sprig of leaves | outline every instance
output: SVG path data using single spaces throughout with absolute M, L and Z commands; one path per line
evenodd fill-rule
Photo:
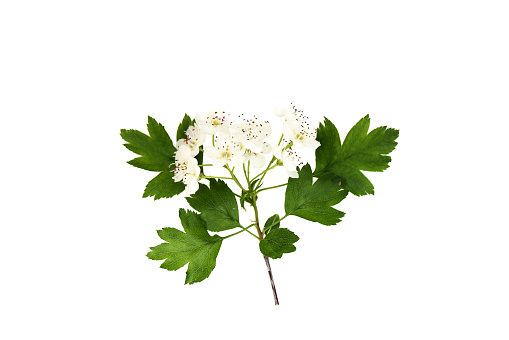
M 153 247 L 147 255 L 152 260 L 163 260 L 161 268 L 174 271 L 187 265 L 185 284 L 192 284 L 208 278 L 215 267 L 218 254 L 223 240 L 247 231 L 258 239 L 260 252 L 264 255 L 276 302 L 278 302 L 268 258 L 279 259 L 285 254 L 296 251 L 295 243 L 300 239 L 293 231 L 281 227 L 282 220 L 291 215 L 328 226 L 338 224 L 345 214 L 334 207 L 347 197 L 349 192 L 358 196 L 374 193 L 373 185 L 362 172 L 369 171 L 383 171 L 387 169 L 391 160 L 390 154 L 397 144 L 398 130 L 381 126 L 369 132 L 370 119 L 367 114 L 348 133 L 342 143 L 335 125 L 327 118 L 318 126 L 316 139 L 321 143 L 315 152 L 316 164 L 314 173 L 308 163 L 298 170 L 298 178 L 289 178 L 286 184 L 263 188 L 263 180 L 267 172 L 285 162 L 279 160 L 272 166 L 275 156 L 264 171 L 253 177 L 249 176 L 249 162 L 243 169 L 247 184 L 246 190 L 239 182 L 232 169 L 225 167 L 230 173 L 231 178 L 219 177 L 234 180 L 241 190 L 240 195 L 236 195 L 224 181 L 214 176 L 203 176 L 203 168 L 194 172 L 196 181 L 207 177 L 210 185 L 200 183 L 197 191 L 185 199 L 195 211 L 180 209 L 179 216 L 184 232 L 172 227 L 158 230 L 159 237 L 165 242 Z M 162 198 L 174 196 L 184 191 L 185 185 L 181 182 L 174 182 L 173 175 L 176 149 L 172 140 L 162 125 L 148 116 L 148 135 L 136 130 L 121 130 L 121 136 L 126 142 L 125 147 L 139 156 L 127 163 L 145 170 L 159 172 L 146 186 L 142 197 Z M 284 206 L 285 214 L 282 218 L 277 214 L 270 216 L 261 231 L 257 204 L 258 194 L 262 191 L 277 188 L 286 185 Z M 240 222 L 237 196 L 244 211 L 246 202 L 254 208 L 255 218 L 249 226 L 243 227 Z M 187 129 L 197 122 L 186 114 L 178 126 L 175 140 L 194 138 L 186 135 Z M 241 230 L 226 236 L 212 235 L 208 232 L 221 232 L 239 227 Z M 196 156 L 199 165 L 203 166 L 203 150 Z M 303 138 L 314 138 L 313 133 L 304 132 Z M 258 236 L 247 229 L 255 226 Z M 192 130 L 199 133 L 201 124 Z

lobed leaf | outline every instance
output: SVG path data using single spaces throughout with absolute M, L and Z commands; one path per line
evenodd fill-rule
M 293 252 L 297 249 L 293 244 L 299 240 L 298 236 L 288 229 L 284 228 L 277 228 L 271 230 L 269 234 L 263 239 L 259 242 L 259 247 L 262 254 L 268 257 L 275 259 L 281 258 L 284 253 L 289 253 Z
M 321 146 L 316 149 L 316 167 L 314 177 L 320 177 L 331 174 L 340 178 L 342 187 L 357 196 L 369 194 L 374 194 L 374 188 L 372 184 L 361 171 L 383 171 L 388 168 L 391 157 L 387 155 L 394 150 L 397 144 L 396 140 L 400 134 L 398 130 L 382 126 L 373 130 L 368 134 L 370 122 L 369 115 L 366 115 L 350 130 L 342 145 L 336 127 L 326 117 L 324 124 L 320 124 L 317 133 L 317 140 L 321 141 Z
M 200 212 L 208 230 L 218 232 L 238 227 L 242 227 L 239 222 L 239 211 L 237 201 L 235 195 L 225 182 L 221 180 L 209 179 L 209 187 L 200 183 L 197 192 L 186 198 L 191 207 Z
M 147 125 L 149 136 L 137 130 L 130 130 L 122 129 L 120 135 L 127 143 L 123 145 L 131 151 L 141 156 L 128 161 L 128 164 L 145 170 L 161 172 L 151 180 L 146 186 L 142 197 L 149 197 L 154 196 L 155 200 L 165 197 L 171 197 L 180 193 L 185 189 L 185 185 L 180 182 L 174 182 L 173 177 L 173 173 L 169 167 L 174 161 L 175 148 L 171 139 L 163 126 L 151 117 L 148 117 L 148 123 Z
M 285 210 L 287 215 L 294 215 L 312 221 L 327 225 L 333 225 L 339 223 L 344 213 L 331 207 L 337 204 L 347 196 L 347 191 L 341 189 L 336 178 L 330 174 L 320 177 L 314 184 L 310 165 L 306 164 L 302 169 L 298 170 L 299 178 L 290 178 L 287 186 L 285 198 Z
M 180 219 L 185 232 L 179 230 L 174 228 L 165 228 L 157 231 L 160 238 L 167 242 L 151 248 L 151 250 L 146 256 L 153 260 L 164 260 L 160 267 L 172 271 L 176 270 L 188 264 L 188 268 L 186 274 L 185 284 L 191 284 L 202 281 L 210 276 L 216 264 L 216 259 L 222 243 L 222 238 L 217 235 L 213 236 L 209 235 L 201 218 L 197 213 L 180 209 L 179 214 Z
M 181 182 L 174 182 L 172 169 L 174 161 L 174 154 L 176 150 L 171 139 L 163 126 L 151 117 L 148 117 L 148 123 L 147 125 L 149 136 L 137 130 L 121 129 L 121 136 L 127 143 L 123 145 L 131 151 L 141 156 L 130 160 L 128 163 L 136 167 L 151 171 L 159 171 L 160 173 L 151 180 L 146 186 L 142 197 L 154 197 L 154 200 L 172 197 L 184 191 L 185 185 Z M 181 134 L 185 137 L 185 132 L 188 126 L 193 123 L 190 117 L 186 114 L 179 126 L 177 133 L 177 140 Z M 197 157 L 199 164 L 202 164 L 203 155 L 201 152 Z
M 341 143 L 338 131 L 331 121 L 325 117 L 324 124 L 320 123 L 317 131 L 317 135 L 316 139 L 320 142 L 320 146 L 316 149 L 315 153 L 316 159 L 315 176 L 326 173 L 330 171 L 330 166 L 335 162 L 336 158 L 340 151 L 341 147 Z
M 174 182 L 173 177 L 173 173 L 171 169 L 168 171 L 162 171 L 147 184 L 143 194 L 143 198 L 153 196 L 155 200 L 162 198 L 169 198 L 174 196 L 180 193 L 185 190 L 185 185 L 181 182 Z
M 131 130 L 121 129 L 121 136 L 127 143 L 123 145 L 131 151 L 141 156 L 130 160 L 128 163 L 134 166 L 150 171 L 167 171 L 170 164 L 174 162 L 174 158 L 175 148 L 171 139 L 162 125 L 149 116 L 147 125 L 149 136 L 137 130 Z

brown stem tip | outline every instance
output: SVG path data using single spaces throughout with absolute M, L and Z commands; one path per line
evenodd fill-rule
M 275 304 L 277 307 L 279 304 L 278 298 L 277 294 L 273 278 L 270 263 L 268 257 L 264 256 L 265 261 L 267 268 L 271 285 L 273 292 Z

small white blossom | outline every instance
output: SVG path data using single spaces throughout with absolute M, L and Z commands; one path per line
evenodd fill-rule
M 239 117 L 239 123 L 230 123 L 230 134 L 234 140 L 238 142 L 242 149 L 245 150 L 245 161 L 250 160 L 255 168 L 262 168 L 265 162 L 265 158 L 264 154 L 270 153 L 271 145 L 263 141 L 272 134 L 272 129 L 268 121 L 263 122 L 259 122 L 255 115 L 251 118 L 246 118 L 242 113 Z
M 286 108 L 282 109 L 276 108 L 274 112 L 276 116 L 281 117 L 285 117 L 285 118 L 294 113 L 294 110 L 290 108 Z
M 285 118 L 285 120 L 295 120 L 300 116 L 302 116 L 302 110 L 297 110 L 297 108 L 291 103 L 292 107 L 287 107 L 282 109 L 276 108 L 274 112 L 276 116 Z
M 252 165 L 256 168 L 261 168 L 264 166 L 265 162 L 265 157 L 263 154 L 259 153 L 252 152 L 251 150 L 246 150 L 246 159 L 250 161 Z
M 204 144 L 206 137 L 205 133 L 199 128 L 197 124 L 188 127 L 186 132 L 187 138 L 178 140 L 176 144 L 177 149 L 184 145 L 189 146 L 192 156 L 196 156 L 199 152 L 199 148 Z
M 284 109 L 276 109 L 276 115 L 285 117 L 285 122 L 283 126 L 283 133 L 286 138 L 292 141 L 296 148 L 307 147 L 315 149 L 321 144 L 316 139 L 317 132 L 315 127 L 308 122 L 308 118 L 301 111 L 296 109 L 295 105 L 291 105 L 293 107 Z
M 297 166 L 301 166 L 303 164 L 300 158 L 291 148 L 286 148 L 279 145 L 276 145 L 273 149 L 274 156 L 281 161 L 287 172 L 289 177 L 296 178 L 298 177 L 298 173 L 296 170 Z
M 265 142 L 262 145 L 260 152 L 264 154 L 267 154 L 271 152 L 272 151 L 272 147 L 269 143 Z
M 224 112 L 214 111 L 209 113 L 203 113 L 197 114 L 195 118 L 196 122 L 200 125 L 203 132 L 210 135 L 213 135 L 219 132 L 222 133 L 228 133 L 230 122 L 230 117 Z
M 226 164 L 239 164 L 245 162 L 245 150 L 237 140 L 232 136 L 225 134 L 216 134 L 214 141 L 214 146 L 207 147 L 204 151 L 205 155 L 211 159 L 214 165 L 224 166 Z
M 257 148 L 258 150 L 259 151 L 254 151 L 250 149 L 246 149 L 246 162 L 247 160 L 251 161 L 251 164 L 256 168 L 262 168 L 264 165 L 266 160 L 264 154 L 268 154 L 272 151 L 272 147 L 269 143 L 264 142 L 261 147 Z
M 188 145 L 183 145 L 175 152 L 175 166 L 173 178 L 175 182 L 182 181 L 186 186 L 186 194 L 193 194 L 198 188 L 198 182 L 201 170 L 198 165 L 198 161 L 192 156 L 192 152 Z
M 289 120 L 284 123 L 283 127 L 283 131 L 284 137 L 292 141 L 294 146 L 298 148 L 307 147 L 314 149 L 320 146 L 320 142 L 316 141 L 317 131 L 315 127 L 306 121 L 300 119 L 298 120 Z
M 229 131 L 230 135 L 234 136 L 242 145 L 248 149 L 253 149 L 261 147 L 265 139 L 271 135 L 272 129 L 268 121 L 258 122 L 256 115 L 251 118 L 247 118 L 242 114 L 238 116 L 240 123 L 230 123 L 230 127 Z

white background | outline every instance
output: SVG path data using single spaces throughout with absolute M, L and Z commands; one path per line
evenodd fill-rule
M 507 125 L 509 84 L 508 11 L 505 1 L 386 1 L 314 2 L 68 1 L 3 1 L 0 6 L 0 111 L 1 173 L 0 302 L 2 339 L 284 339 L 288 338 L 333 339 L 509 339 L 509 234 L 507 218 Z M 356 121 L 369 112 L 373 128 L 384 124 L 401 130 L 391 166 L 385 173 L 367 174 L 375 186 L 376 196 L 349 197 L 336 208 L 347 213 L 340 225 L 328 227 L 291 217 L 283 224 L 301 236 L 296 252 L 272 262 L 281 305 L 275 308 L 263 260 L 252 237 L 244 233 L 223 243 L 214 272 L 205 282 L 184 286 L 185 269 L 170 273 L 145 257 L 149 247 L 160 243 L 155 230 L 165 227 L 178 227 L 177 208 L 188 207 L 183 197 L 156 201 L 141 198 L 144 186 L 155 175 L 125 164 L 134 155 L 122 146 L 120 128 L 146 129 L 147 114 L 155 117 L 173 135 L 182 116 L 217 109 L 233 113 L 255 113 L 275 121 L 272 110 L 292 101 L 317 123 L 325 115 L 335 123 L 343 138 Z M 283 190 L 260 197 L 262 219 L 283 211 Z

